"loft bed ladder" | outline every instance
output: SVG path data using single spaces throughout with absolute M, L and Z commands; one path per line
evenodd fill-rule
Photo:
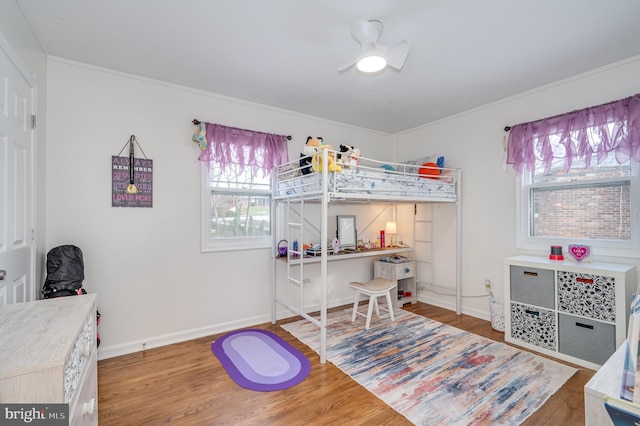
M 304 227 L 301 221 L 304 216 L 304 198 L 301 197 L 299 202 L 300 210 L 299 215 L 300 221 L 292 222 L 291 213 L 293 208 L 291 200 L 287 200 L 285 217 L 286 225 L 286 238 L 290 247 L 287 251 L 287 279 L 288 283 L 287 290 L 287 306 L 291 306 L 291 286 L 298 287 L 299 298 L 298 305 L 293 305 L 294 310 L 300 314 L 304 313 L 304 262 L 300 261 L 297 274 L 292 274 L 293 266 L 291 260 L 297 258 L 302 259 L 304 252 L 303 244 L 304 240 Z M 294 241 L 299 241 L 295 251 L 291 249 Z
M 425 288 L 424 286 L 431 286 L 434 281 L 433 244 L 433 204 L 427 203 L 422 203 L 418 204 L 414 204 L 414 232 L 413 236 L 414 246 L 414 260 L 416 264 L 416 287 L 418 291 Z
M 288 197 L 285 204 L 285 218 L 287 229 L 286 233 L 288 242 L 291 235 L 291 229 L 298 230 L 300 237 L 297 251 L 301 253 L 299 263 L 300 273 L 296 279 L 291 273 L 291 250 L 287 249 L 287 300 L 279 299 L 277 292 L 277 254 L 273 253 L 272 272 L 272 323 L 275 324 L 277 319 L 277 307 L 278 303 L 282 305 L 294 313 L 299 315 L 308 320 L 320 328 L 320 360 L 322 364 L 326 363 L 326 350 L 327 298 L 327 243 L 321 243 L 320 267 L 321 271 L 320 319 L 315 318 L 304 312 L 304 257 L 302 253 L 304 249 L 300 250 L 300 246 L 303 242 L 304 223 L 304 194 L 301 193 L 299 199 L 294 202 L 300 205 L 300 222 L 291 222 L 292 201 Z M 328 167 L 322 167 L 321 219 L 320 242 L 326 242 L 328 235 L 328 205 L 329 201 L 328 180 Z M 291 285 L 298 286 L 300 291 L 300 308 L 291 304 L 290 295 Z M 277 214 L 277 201 L 272 197 L 271 207 L 273 216 Z M 328 164 L 328 154 L 327 149 L 322 149 L 323 164 Z M 276 188 L 277 182 L 275 168 L 272 177 L 272 187 Z M 273 229 L 272 234 L 273 247 L 277 248 L 276 233 Z M 274 224 L 279 223 L 275 219 Z

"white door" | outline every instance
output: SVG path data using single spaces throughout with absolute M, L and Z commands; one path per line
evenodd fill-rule
M 12 60 L 15 56 L 3 40 L 0 40 L 0 76 L 0 305 L 28 301 L 36 299 L 35 286 L 34 196 L 35 132 L 32 128 L 32 116 L 34 109 L 35 84 L 28 82 L 22 67 Z

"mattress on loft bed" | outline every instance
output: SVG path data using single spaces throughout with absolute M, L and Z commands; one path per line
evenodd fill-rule
M 361 195 L 418 198 L 423 198 L 427 199 L 431 197 L 456 199 L 455 186 L 452 178 L 426 178 L 415 174 L 393 173 L 371 169 L 348 169 L 341 172 L 329 174 L 329 192 L 353 195 Z M 277 196 L 285 196 L 300 195 L 305 193 L 318 192 L 322 190 L 322 173 L 312 173 L 283 180 L 278 182 Z

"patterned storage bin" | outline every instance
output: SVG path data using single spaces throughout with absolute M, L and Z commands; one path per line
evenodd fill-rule
M 604 276 L 561 271 L 557 271 L 557 287 L 558 311 L 564 312 L 604 321 L 615 322 L 615 278 Z
M 557 350 L 556 336 L 557 324 L 555 313 L 549 310 L 517 303 L 511 302 L 511 337 L 547 349 L 555 351 Z

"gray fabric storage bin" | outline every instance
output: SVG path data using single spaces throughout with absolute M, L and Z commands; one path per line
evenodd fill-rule
M 554 271 L 552 270 L 510 265 L 510 281 L 511 300 L 536 306 L 544 307 L 550 309 L 555 309 L 555 294 Z
M 610 324 L 585 318 L 560 313 L 558 321 L 559 332 L 558 333 L 559 346 L 558 351 L 561 353 L 589 361 L 600 365 L 604 364 L 607 360 L 615 351 L 615 328 L 614 324 Z

